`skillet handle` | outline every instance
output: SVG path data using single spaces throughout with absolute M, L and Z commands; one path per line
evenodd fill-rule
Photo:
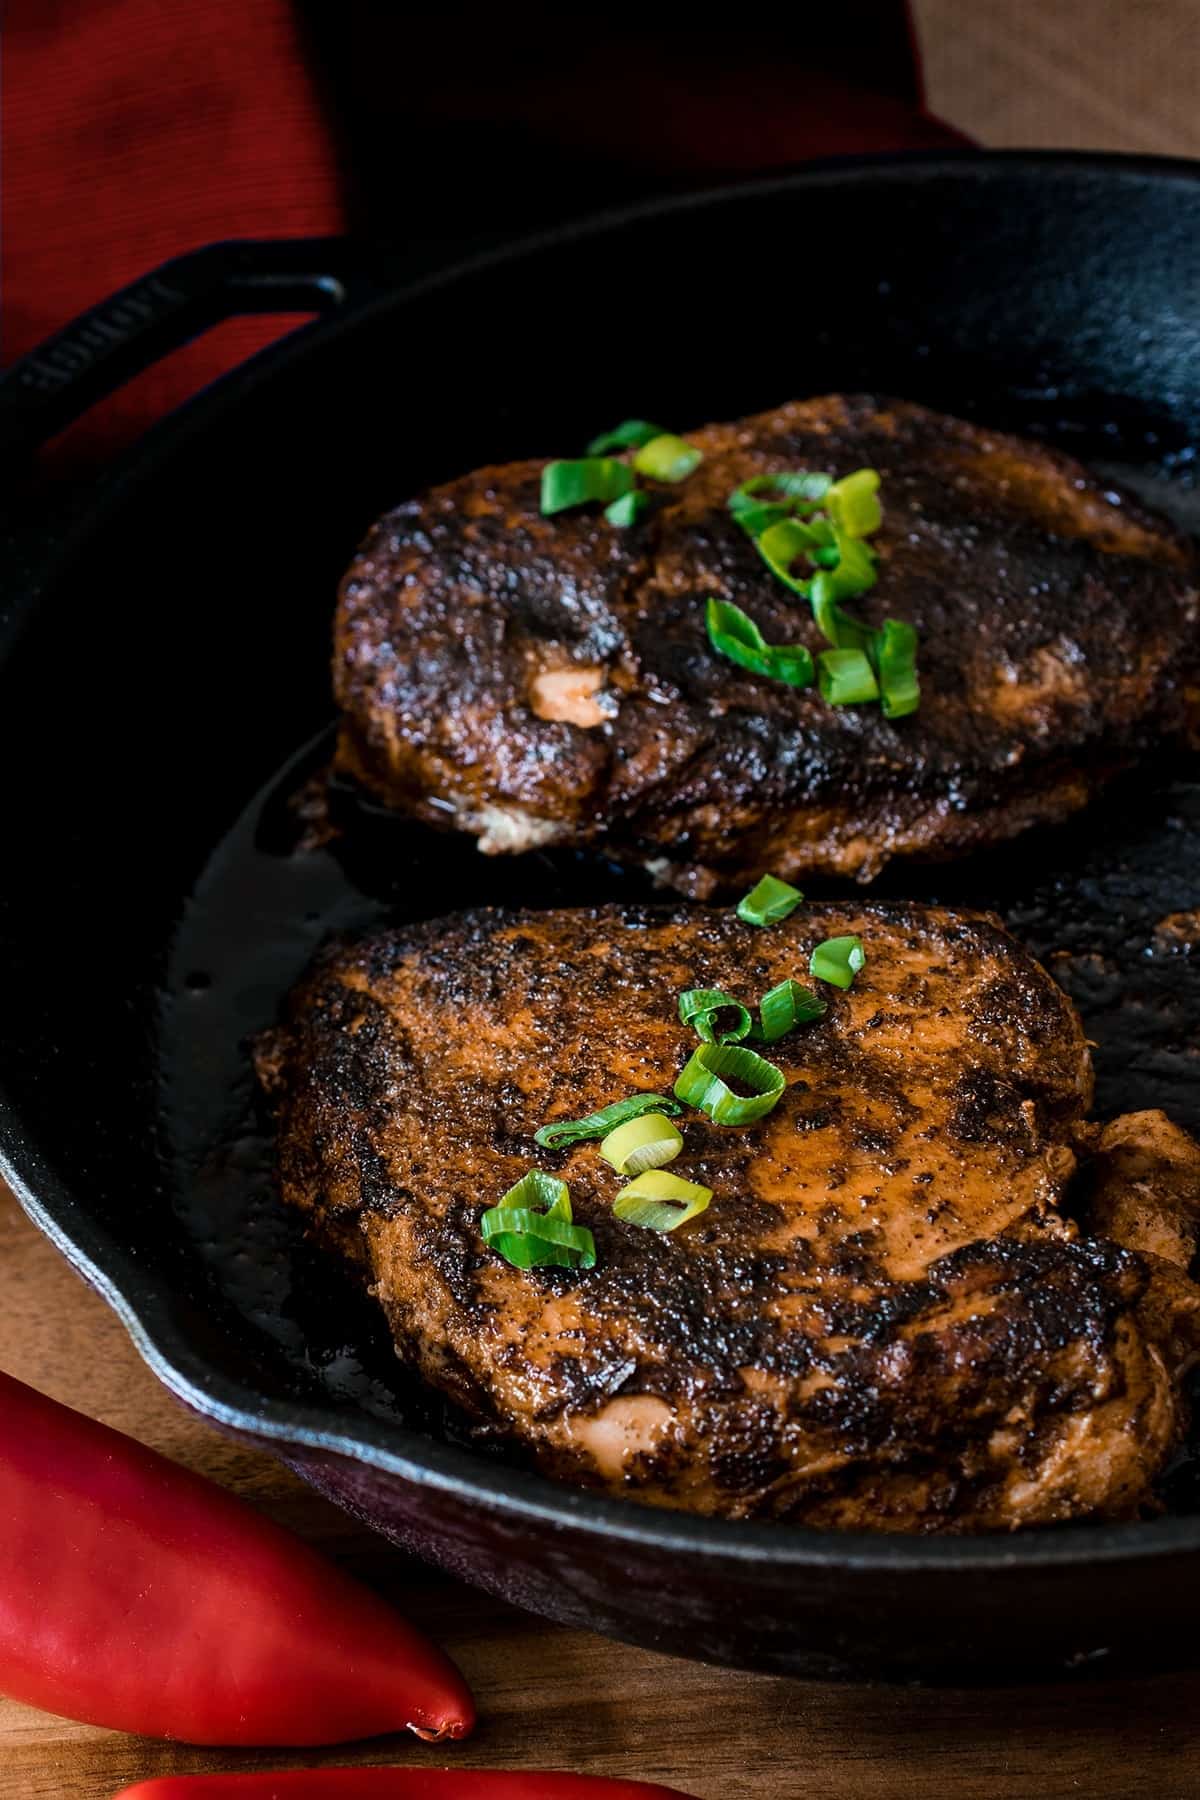
M 219 242 L 169 260 L 90 309 L 0 374 L 0 457 L 7 462 L 25 457 L 97 401 L 201 332 L 237 314 L 299 311 L 326 313 L 341 306 L 361 285 L 346 241 L 334 238 Z

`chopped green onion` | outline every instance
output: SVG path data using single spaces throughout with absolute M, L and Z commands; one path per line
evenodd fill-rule
M 652 496 L 643 490 L 632 489 L 619 497 L 605 508 L 605 517 L 609 523 L 616 527 L 627 527 L 633 525 L 652 504 Z
M 866 592 L 877 582 L 876 555 L 865 540 L 882 525 L 879 472 L 865 467 L 836 480 L 820 472 L 794 471 L 753 476 L 730 494 L 727 504 L 734 519 L 749 536 L 774 575 L 793 592 L 809 599 L 818 629 L 838 655 L 819 658 L 818 685 L 828 703 L 842 705 L 880 699 L 885 717 L 898 719 L 916 710 L 921 696 L 915 665 L 917 637 L 913 627 L 890 619 L 878 633 L 846 611 L 839 602 Z M 721 642 L 715 634 L 710 601 L 709 634 L 716 648 L 756 673 L 778 673 L 768 666 L 769 650 L 756 626 L 737 608 L 735 620 L 726 619 Z M 804 558 L 814 571 L 810 576 L 796 566 Z
M 751 1035 L 755 1041 L 771 1043 L 781 1038 L 798 1024 L 811 1022 L 823 1016 L 828 1006 L 810 989 L 789 978 L 779 983 L 763 996 L 759 1008 L 761 1024 L 754 1026 Z
M 633 470 L 625 463 L 612 458 L 589 457 L 584 459 L 551 461 L 543 469 L 541 487 L 541 513 L 547 515 L 590 502 L 612 502 L 630 491 L 636 485 Z
M 878 530 L 882 522 L 882 513 L 878 496 L 880 481 L 878 472 L 870 468 L 863 468 L 849 474 L 832 484 L 825 495 L 825 506 L 835 525 L 849 537 L 860 539 Z
M 706 1210 L 712 1197 L 711 1189 L 655 1169 L 640 1175 L 621 1190 L 613 1206 L 614 1217 L 628 1223 L 663 1232 L 671 1231 Z
M 824 637 L 835 648 L 865 650 L 872 637 L 871 630 L 844 611 L 838 600 L 838 590 L 832 571 L 821 569 L 814 576 L 811 583 L 811 599 L 814 618 Z
M 831 488 L 833 479 L 827 472 L 796 470 L 763 474 L 748 481 L 739 492 L 748 492 L 753 494 L 768 493 L 772 490 L 794 501 L 802 501 L 815 504 L 821 501 Z
M 593 1233 L 588 1229 L 537 1210 L 499 1205 L 484 1214 L 481 1223 L 485 1243 L 514 1267 L 525 1269 L 548 1266 L 590 1268 L 595 1266 L 596 1254 Z
M 814 677 L 811 653 L 803 646 L 773 646 L 766 643 L 758 626 L 743 610 L 732 603 L 711 597 L 707 600 L 706 621 L 708 636 L 714 650 L 751 672 L 777 679 L 794 686 L 808 686 Z
M 663 433 L 642 444 L 633 457 L 633 467 L 639 474 L 660 482 L 677 483 L 689 477 L 703 460 L 703 453 L 675 434 Z
M 706 624 L 709 638 L 713 648 L 741 666 L 758 673 L 766 673 L 769 667 L 770 649 L 756 623 L 741 609 L 732 603 L 709 597 L 706 607 Z
M 546 1124 L 536 1132 L 534 1141 L 543 1148 L 555 1149 L 578 1142 L 604 1138 L 616 1125 L 650 1112 L 679 1115 L 681 1107 L 657 1093 L 641 1093 L 615 1103 L 582 1118 Z
M 735 520 L 747 535 L 756 541 L 769 526 L 792 517 L 791 507 L 787 503 L 769 502 L 749 503 L 733 513 Z
M 611 430 L 593 438 L 586 448 L 586 456 L 591 457 L 603 456 L 613 451 L 632 448 L 638 448 L 663 434 L 662 428 L 647 421 L 638 419 L 629 419 L 623 421 Z
M 701 1040 L 708 1043 L 738 1042 L 747 1036 L 751 1028 L 751 1013 L 745 1006 L 721 990 L 689 989 L 680 994 L 678 1006 L 679 1016 L 682 1023 L 693 1026 Z M 726 1012 L 734 1014 L 732 1022 L 723 1029 L 719 1027 L 719 1014 Z
M 806 598 L 810 592 L 810 579 L 792 574 L 792 566 L 800 556 L 810 554 L 821 547 L 820 540 L 811 527 L 799 519 L 787 517 L 769 525 L 755 540 L 758 551 L 771 570 L 789 589 Z
M 484 1242 L 513 1266 L 523 1269 L 545 1266 L 593 1268 L 597 1259 L 592 1231 L 574 1224 L 568 1186 L 557 1177 L 537 1169 L 529 1171 L 504 1195 L 499 1203 L 482 1215 L 480 1223 Z
M 731 493 L 727 502 L 730 512 L 741 527 L 752 537 L 758 537 L 767 525 L 793 515 L 800 508 L 807 510 L 816 505 L 831 485 L 832 478 L 826 474 L 804 471 L 785 471 L 754 476 Z
M 786 918 L 803 900 L 803 893 L 768 873 L 742 898 L 737 907 L 737 916 L 745 922 L 758 926 L 773 924 Z
M 827 519 L 822 516 L 816 516 L 808 522 L 816 544 L 810 553 L 811 559 L 819 571 L 836 568 L 841 556 L 834 529 Z
M 836 598 L 850 598 L 869 590 L 877 581 L 876 559 L 872 548 L 861 540 L 847 535 L 834 526 L 834 545 L 838 553 L 837 560 L 829 571 Z
M 627 1121 L 608 1134 L 600 1145 L 600 1153 L 620 1174 L 635 1176 L 648 1169 L 657 1168 L 673 1160 L 678 1155 L 683 1143 L 682 1133 L 664 1115 L 655 1113 Z
M 786 1078 L 775 1065 L 741 1045 L 700 1044 L 676 1081 L 674 1091 L 677 1098 L 705 1113 L 716 1125 L 733 1126 L 750 1123 L 771 1111 L 784 1091 Z M 724 1077 L 736 1080 L 751 1091 L 747 1096 L 735 1093 Z
M 874 639 L 874 657 L 877 670 L 884 716 L 893 719 L 908 715 L 917 709 L 920 699 L 920 691 L 915 662 L 918 638 L 915 628 L 906 622 L 887 619 Z
M 826 651 L 819 654 L 817 660 L 818 684 L 821 695 L 830 705 L 851 705 L 879 698 L 879 689 L 875 674 L 867 655 L 862 649 L 846 648 Z
M 865 965 L 865 951 L 860 936 L 849 935 L 825 940 L 814 949 L 810 958 L 810 973 L 817 978 L 842 989 L 849 989 L 856 975 Z

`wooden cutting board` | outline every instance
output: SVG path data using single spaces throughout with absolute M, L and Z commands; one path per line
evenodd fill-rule
M 225 1484 L 354 1567 L 451 1649 L 477 1692 L 482 1724 L 470 1744 L 450 1753 L 395 1739 L 321 1755 L 188 1750 L 80 1726 L 0 1699 L 0 1800 L 106 1800 L 129 1782 L 167 1773 L 364 1762 L 438 1762 L 520 1768 L 553 1767 L 658 1780 L 709 1800 L 1067 1800 L 1200 1797 L 1200 1674 L 1125 1682 L 1103 1680 L 998 1691 L 927 1691 L 797 1683 L 688 1664 L 545 1624 L 416 1566 L 314 1496 L 270 1458 L 232 1445 L 184 1411 L 144 1368 L 114 1316 L 83 1284 L 0 1188 L 0 1367 Z

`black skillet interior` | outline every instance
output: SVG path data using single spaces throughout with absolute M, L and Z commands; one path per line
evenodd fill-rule
M 16 605 L 0 645 L 0 754 L 10 772 L 0 902 L 0 1147 L 34 1215 L 120 1306 L 155 1368 L 175 1389 L 229 1427 L 266 1437 L 313 1479 L 406 1543 L 526 1605 L 678 1651 L 792 1670 L 921 1674 L 1014 1664 L 1059 1666 L 1113 1652 L 1161 1661 L 1189 1655 L 1200 1504 L 1186 1461 L 1170 1479 L 1168 1520 L 982 1544 L 870 1541 L 662 1517 L 558 1490 L 472 1444 L 397 1369 L 370 1307 L 308 1250 L 270 1191 L 269 1151 L 254 1117 L 244 1046 L 327 931 L 487 902 L 541 904 L 641 889 L 638 880 L 586 859 L 486 861 L 460 841 L 367 816 L 339 846 L 298 851 L 291 798 L 322 758 L 329 718 L 327 647 L 332 588 L 357 539 L 375 514 L 416 489 L 479 463 L 575 449 L 597 427 L 634 412 L 686 427 L 816 391 L 879 390 L 1049 438 L 1132 483 L 1186 524 L 1198 521 L 1194 458 L 1200 439 L 1200 179 L 1189 168 L 1106 159 L 976 157 L 823 168 L 765 186 L 649 210 L 363 303 L 219 386 L 152 437 L 41 572 L 37 607 Z M 1194 1069 L 1200 990 L 1200 783 L 1192 769 L 1167 765 L 1132 777 L 1080 822 L 967 865 L 891 875 L 888 889 L 996 907 L 1077 998 L 1097 1045 L 1101 1111 L 1153 1104 L 1200 1128 Z

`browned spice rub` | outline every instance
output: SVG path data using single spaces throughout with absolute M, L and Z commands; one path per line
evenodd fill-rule
M 1085 1122 L 1093 1077 L 1078 1018 L 1060 990 L 992 918 L 899 904 L 805 906 L 785 923 L 759 932 L 726 911 L 615 907 L 538 913 L 485 910 L 393 931 L 326 952 L 292 998 L 284 1024 L 259 1045 L 259 1071 L 278 1104 L 282 1192 L 327 1243 L 356 1263 L 386 1312 L 399 1353 L 462 1408 L 526 1450 L 546 1473 L 664 1506 L 841 1528 L 968 1531 L 1145 1511 L 1185 1423 L 1178 1377 L 1196 1347 L 1200 1292 L 1187 1275 L 1200 1227 L 1200 1150 L 1159 1114 L 1132 1115 L 1101 1131 Z M 719 985 L 749 1004 L 786 975 L 803 977 L 815 942 L 852 931 L 865 939 L 868 964 L 848 993 L 825 987 L 829 1014 L 771 1047 L 789 1085 L 774 1112 L 753 1127 L 723 1130 L 688 1112 L 676 1172 L 714 1190 L 709 1210 L 668 1236 L 616 1221 L 610 1209 L 621 1182 L 590 1143 L 553 1153 L 534 1148 L 534 1130 L 646 1089 L 666 1094 L 696 1040 L 675 1015 L 680 989 Z M 515 1270 L 481 1242 L 479 1216 L 534 1164 L 561 1174 L 599 1252 L 594 1271 Z
M 683 890 L 704 896 L 722 879 L 822 871 L 868 879 L 894 856 L 947 857 L 1068 815 L 1148 748 L 1184 735 L 1196 700 L 1199 592 L 1194 549 L 1174 528 L 1055 451 L 900 402 L 833 395 L 687 434 L 706 460 L 635 528 L 614 529 L 594 506 L 544 519 L 539 515 L 540 461 L 485 468 L 409 501 L 374 526 L 345 578 L 336 617 L 335 686 L 343 717 L 337 766 L 388 805 L 473 832 L 487 852 L 548 843 L 596 844 L 619 859 L 648 862 Z M 802 466 L 840 475 L 866 465 L 882 474 L 879 582 L 853 608 L 872 625 L 894 615 L 920 628 L 921 710 L 892 724 L 873 706 L 829 708 L 816 693 L 743 671 L 710 649 L 703 616 L 709 594 L 737 602 L 772 642 L 824 647 L 806 604 L 775 579 L 727 512 L 728 493 L 752 475 Z

